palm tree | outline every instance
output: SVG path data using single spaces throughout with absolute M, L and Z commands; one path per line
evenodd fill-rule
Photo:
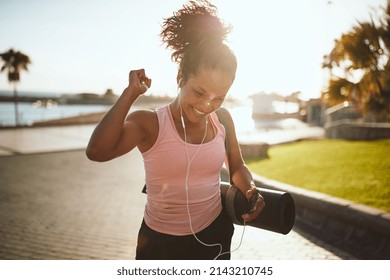
M 330 54 L 324 56 L 323 68 L 328 68 L 331 72 L 327 90 L 321 94 L 324 101 L 330 105 L 334 105 L 346 101 L 352 101 L 360 107 L 364 113 L 372 113 L 377 119 L 386 120 L 390 120 L 390 27 L 390 0 L 385 11 L 385 18 L 379 20 L 379 24 L 376 24 L 373 19 L 367 22 L 357 22 L 350 32 L 343 34 L 340 39 L 336 40 L 333 48 Z
M 17 104 L 17 84 L 20 80 L 20 70 L 24 70 L 28 71 L 28 66 L 31 62 L 30 58 L 26 55 L 22 53 L 11 48 L 5 52 L 0 54 L 0 56 L 5 64 L 1 68 L 0 72 L 7 70 L 8 72 L 8 81 L 12 84 L 14 88 L 15 120 L 16 126 L 20 125 L 19 124 L 19 118 Z

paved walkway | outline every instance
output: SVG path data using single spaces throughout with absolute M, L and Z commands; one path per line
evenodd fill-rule
M 134 259 L 137 232 L 142 218 L 145 196 L 141 191 L 144 180 L 144 174 L 141 153 L 135 151 L 109 162 L 101 163 L 91 162 L 85 157 L 84 150 L 94 126 L 82 125 L 77 126 L 34 128 L 0 130 L 0 223 L 0 259 Z M 232 259 L 302 260 L 353 259 L 353 257 L 294 228 L 287 236 L 250 227 L 246 227 L 241 247 L 232 254 Z M 243 227 L 236 226 L 232 247 L 236 248 L 241 239 Z

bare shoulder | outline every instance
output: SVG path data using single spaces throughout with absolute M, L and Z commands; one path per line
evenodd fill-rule
M 151 129 L 154 130 L 157 126 L 158 128 L 158 120 L 156 112 L 154 110 L 142 109 L 143 110 L 139 110 L 132 112 L 127 116 L 126 121 L 133 122 L 137 123 L 138 126 L 146 131 Z
M 137 145 L 140 151 L 142 152 L 146 151 L 152 147 L 156 140 L 158 136 L 159 128 L 157 113 L 153 110 L 143 110 L 139 110 L 132 112 L 127 116 L 125 126 L 127 122 L 131 128 L 135 125 L 143 136 L 141 141 Z
M 229 111 L 229 110 L 224 107 L 220 107 L 215 113 L 216 113 L 221 123 L 222 123 L 228 131 L 229 129 L 227 128 L 234 127 L 234 125 L 232 117 Z
M 127 116 L 126 120 L 132 119 L 130 120 L 132 120 L 140 118 L 157 118 L 157 116 L 155 110 L 147 109 L 139 109 L 141 110 L 136 110 L 132 112 Z

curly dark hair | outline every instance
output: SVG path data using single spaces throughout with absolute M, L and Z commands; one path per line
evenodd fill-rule
M 171 57 L 173 61 L 179 63 L 179 69 L 182 75 L 182 78 L 185 82 L 191 75 L 195 75 L 200 67 L 215 69 L 231 72 L 234 76 L 237 66 L 236 57 L 228 46 L 224 43 L 227 35 L 230 31 L 230 26 L 225 26 L 218 17 L 216 7 L 206 0 L 200 0 L 196 1 L 190 1 L 170 17 L 165 19 L 162 28 L 161 37 L 167 48 L 173 50 Z

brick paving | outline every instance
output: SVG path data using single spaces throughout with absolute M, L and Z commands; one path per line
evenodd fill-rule
M 101 163 L 91 162 L 86 158 L 83 150 L 72 151 L 0 156 L 0 259 L 48 260 L 53 259 L 134 259 L 137 232 L 142 219 L 145 197 L 141 192 L 144 181 L 144 174 L 141 155 L 135 151 L 109 162 Z M 242 245 L 238 250 L 232 253 L 232 259 L 302 260 L 353 259 L 353 257 L 296 229 L 285 235 L 270 232 L 251 227 L 246 227 Z M 243 228 L 238 226 L 233 239 L 233 249 L 239 244 Z

